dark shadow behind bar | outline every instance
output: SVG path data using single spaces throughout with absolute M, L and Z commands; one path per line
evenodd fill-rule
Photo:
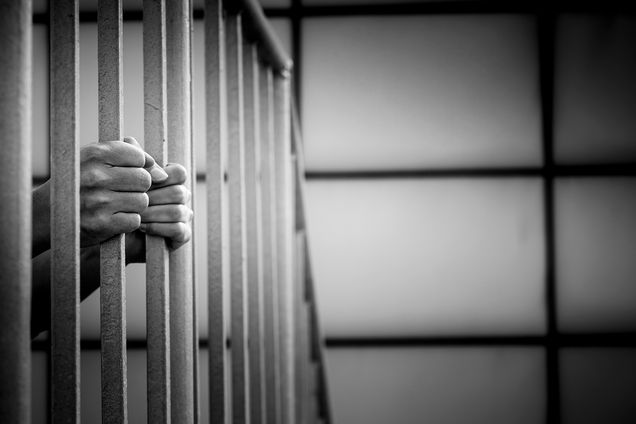
M 2 356 L 0 366 L 0 423 L 29 423 L 31 415 L 31 374 L 30 331 L 31 279 L 31 79 L 31 1 L 12 0 L 0 2 L 0 50 L 2 54 L 3 65 L 0 69 L 0 147 L 4 164 L 0 168 L 0 180 L 4 184 L 0 194 L 0 218 L 3 223 L 0 227 L 0 351 Z
M 125 250 L 124 235 L 120 234 L 101 244 L 100 262 L 101 284 L 100 301 L 101 305 L 102 399 L 102 423 L 118 424 L 127 422 L 127 384 L 126 339 L 125 276 Z M 123 119 L 122 68 L 122 7 L 121 0 L 100 0 L 98 4 L 98 68 L 99 142 L 122 140 L 121 128 Z
M 79 105 L 79 17 L 77 0 L 60 0 L 51 3 L 50 42 L 50 88 L 51 196 L 51 318 L 51 411 L 53 423 L 80 423 L 80 356 L 79 352 L 80 282 L 80 269 L 79 146 L 79 123 L 78 119 Z

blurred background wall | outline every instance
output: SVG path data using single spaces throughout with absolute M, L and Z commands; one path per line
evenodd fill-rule
M 632 423 L 636 418 L 636 187 L 636 17 L 626 14 L 558 13 L 554 19 L 492 2 L 357 0 L 262 0 L 267 15 L 296 64 L 294 80 L 306 150 L 308 223 L 317 294 L 327 340 L 327 366 L 336 424 L 415 423 L 555 423 L 559 415 L 564 423 Z M 128 266 L 129 403 L 130 423 L 146 422 L 144 265 Z M 48 42 L 45 1 L 34 1 L 34 183 L 48 177 Z M 142 24 L 133 17 L 124 24 L 124 133 L 143 141 Z M 94 0 L 82 0 L 81 49 L 81 141 L 88 144 L 97 141 L 96 29 Z M 100 422 L 99 375 L 99 292 L 82 303 L 82 422 Z M 194 28 L 194 132 L 199 170 L 204 171 L 203 24 L 200 14 Z M 34 423 L 46 423 L 46 352 L 34 348 Z M 205 268 L 199 259 L 196 274 L 200 292 L 199 329 L 204 345 L 207 335 Z M 201 349 L 201 419 L 208 419 L 206 346 Z M 205 216 L 205 180 L 196 183 L 196 216 Z M 124 1 L 125 10 L 141 11 L 141 0 Z M 198 257 L 205 257 L 206 244 L 194 241 Z M 205 234 L 205 220 L 197 219 L 196 234 Z M 202 1 L 194 0 L 195 10 L 202 10 Z

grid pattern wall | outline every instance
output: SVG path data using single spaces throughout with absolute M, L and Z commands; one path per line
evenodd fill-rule
M 491 2 L 416 2 L 311 0 L 296 3 L 291 16 L 296 37 L 297 87 L 306 139 L 310 230 L 314 241 L 315 271 L 325 324 L 335 420 L 344 423 L 423 422 L 628 423 L 636 416 L 630 397 L 636 392 L 635 308 L 636 192 L 633 112 L 636 108 L 635 59 L 636 19 L 609 6 L 604 14 L 597 13 L 599 5 L 556 5 L 550 11 Z

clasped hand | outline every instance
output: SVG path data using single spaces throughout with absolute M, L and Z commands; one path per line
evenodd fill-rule
M 149 154 L 143 150 L 134 138 L 127 137 L 122 141 L 111 141 L 93 144 L 83 147 L 80 152 L 80 204 L 81 222 L 80 241 L 82 247 L 88 247 L 102 242 L 118 234 L 131 232 L 132 239 L 127 241 L 127 254 L 140 257 L 129 258 L 136 262 L 143 261 L 144 233 L 166 238 L 169 246 L 175 249 L 189 241 L 191 237 L 190 223 L 194 212 L 187 206 L 191 194 L 184 184 L 187 178 L 187 173 L 184 167 L 178 164 L 168 164 L 162 169 Z

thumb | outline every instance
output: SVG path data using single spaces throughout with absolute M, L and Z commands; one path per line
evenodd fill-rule
M 136 147 L 137 147 L 143 151 L 145 158 L 145 162 L 143 167 L 150 173 L 152 180 L 153 184 L 162 182 L 168 179 L 168 174 L 159 166 L 151 155 L 144 151 L 137 140 L 133 137 L 124 137 L 123 141 Z

